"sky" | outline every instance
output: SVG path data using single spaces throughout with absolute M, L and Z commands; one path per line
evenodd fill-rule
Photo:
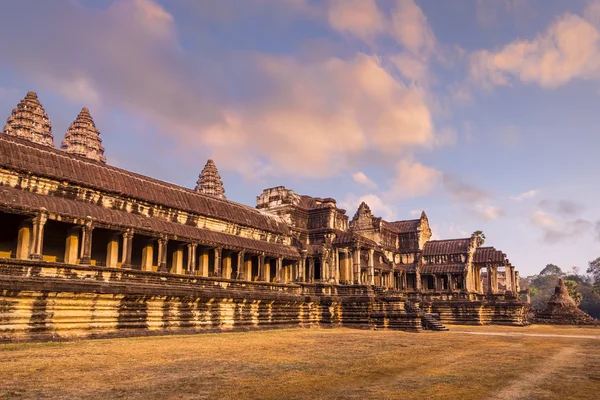
M 484 231 L 488 244 L 504 251 L 524 277 L 538 272 L 551 262 L 567 271 L 576 265 L 583 272 L 590 261 L 600 256 L 600 187 L 598 183 L 600 138 L 600 0 L 421 0 L 66 0 L 38 1 L 24 0 L 0 3 L 0 118 L 6 118 L 28 90 L 36 91 L 52 123 L 56 147 L 82 107 L 88 107 L 100 131 L 109 164 L 191 188 L 208 158 L 214 159 L 224 181 L 228 199 L 253 206 L 264 188 L 282 185 L 300 194 L 335 198 L 351 219 L 361 201 L 367 202 L 374 214 L 390 221 L 417 218 L 423 210 L 427 213 L 435 239 L 468 237 L 476 230 Z

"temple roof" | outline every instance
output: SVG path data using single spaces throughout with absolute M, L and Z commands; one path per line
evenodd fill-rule
M 51 125 L 50 121 L 35 92 L 28 92 L 25 98 L 21 100 L 8 118 L 4 130 L 5 134 L 22 138 L 45 146 L 54 147 Z
M 487 262 L 498 263 L 504 263 L 506 259 L 506 255 L 501 251 L 495 249 L 494 247 L 489 246 L 487 247 L 481 247 L 477 248 L 475 252 L 473 261 L 476 263 L 483 263 Z
M 198 192 L 219 198 L 226 199 L 225 190 L 219 173 L 213 160 L 209 159 L 206 164 L 201 173 L 197 182 L 195 189 Z
M 68 129 L 62 142 L 61 148 L 69 153 L 105 163 L 106 159 L 104 155 L 104 149 L 101 144 L 100 133 L 96 127 L 88 109 L 84 107 Z
M 421 220 L 419 219 L 413 219 L 415 220 L 393 221 L 395 222 L 382 221 L 383 226 L 390 230 L 391 230 L 397 233 L 403 233 L 414 232 L 418 230 Z
M 290 230 L 280 219 L 250 207 L 230 201 L 206 195 L 172 184 L 90 160 L 75 156 L 53 148 L 42 146 L 0 133 L 0 167 L 11 169 L 68 182 L 121 196 L 128 197 L 189 212 L 195 214 L 223 220 L 280 234 L 287 234 Z
M 421 274 L 435 274 L 456 273 L 463 273 L 465 268 L 465 264 L 457 263 L 453 263 L 451 264 L 426 264 L 422 266 L 420 270 Z
M 25 213 L 33 213 L 43 208 L 48 212 L 57 214 L 63 217 L 82 219 L 91 218 L 98 223 L 116 227 L 133 228 L 138 232 L 153 234 L 164 234 L 176 236 L 181 239 L 185 238 L 215 245 L 225 245 L 232 249 L 247 249 L 274 255 L 281 255 L 296 258 L 300 255 L 294 247 L 212 231 L 191 226 L 118 210 L 109 209 L 104 207 L 65 198 L 37 194 L 0 186 L 0 205 L 10 209 L 15 209 Z
M 429 241 L 425 243 L 423 251 L 423 256 L 441 255 L 458 254 L 464 254 L 468 253 L 471 245 L 471 238 L 461 238 L 463 239 L 443 240 L 439 240 Z

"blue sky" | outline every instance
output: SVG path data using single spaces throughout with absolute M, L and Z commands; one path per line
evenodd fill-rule
M 426 210 L 436 238 L 463 237 L 480 228 L 487 235 L 487 243 L 505 251 L 524 276 L 540 271 L 549 262 L 568 270 L 575 265 L 585 270 L 588 261 L 600 256 L 600 217 L 597 152 L 600 147 L 598 100 L 600 95 L 600 1 L 522 0 L 422 0 L 185 0 L 173 1 L 141 0 L 56 0 L 51 2 L 27 1 L 1 3 L 0 48 L 0 107 L 7 116 L 28 90 L 36 91 L 52 122 L 56 145 L 83 105 L 89 107 L 103 138 L 108 163 L 192 188 L 207 158 L 214 158 L 223 178 L 229 199 L 254 206 L 261 189 L 281 184 L 301 194 L 335 198 L 351 218 L 360 202 L 366 200 L 376 214 L 390 220 L 413 218 Z

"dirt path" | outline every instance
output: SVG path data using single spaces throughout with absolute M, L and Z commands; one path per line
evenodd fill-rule
M 558 370 L 563 363 L 567 359 L 577 351 L 574 347 L 565 347 L 551 357 L 546 360 L 534 371 L 522 375 L 518 380 L 514 380 L 511 384 L 498 393 L 493 399 L 498 400 L 507 400 L 530 399 L 532 398 L 535 390 L 539 387 L 540 383 L 554 372 Z
M 446 333 L 461 334 L 477 335 L 494 336 L 518 336 L 541 337 L 564 338 L 594 339 L 600 339 L 600 335 L 576 335 L 554 334 L 538 334 L 530 333 L 496 332 L 485 332 L 463 331 L 449 331 Z

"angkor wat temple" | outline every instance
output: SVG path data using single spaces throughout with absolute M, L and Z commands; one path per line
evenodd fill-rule
M 0 137 L 0 341 L 59 339 L 290 327 L 347 327 L 406 330 L 441 329 L 442 324 L 525 324 L 527 306 L 519 297 L 518 274 L 503 252 L 491 247 L 480 247 L 476 237 L 447 240 L 430 240 L 432 234 L 426 213 L 413 220 L 389 222 L 373 215 L 367 204 L 362 203 L 352 218 L 331 199 L 299 195 L 281 185 L 261 192 L 255 209 L 226 199 L 223 184 L 213 160 L 208 161 L 193 190 L 107 165 L 98 130 L 85 107 L 69 128 L 59 150 L 55 148 L 50 122 L 35 93 L 31 92 L 14 109 Z M 498 285 L 498 271 L 506 277 L 501 292 Z

